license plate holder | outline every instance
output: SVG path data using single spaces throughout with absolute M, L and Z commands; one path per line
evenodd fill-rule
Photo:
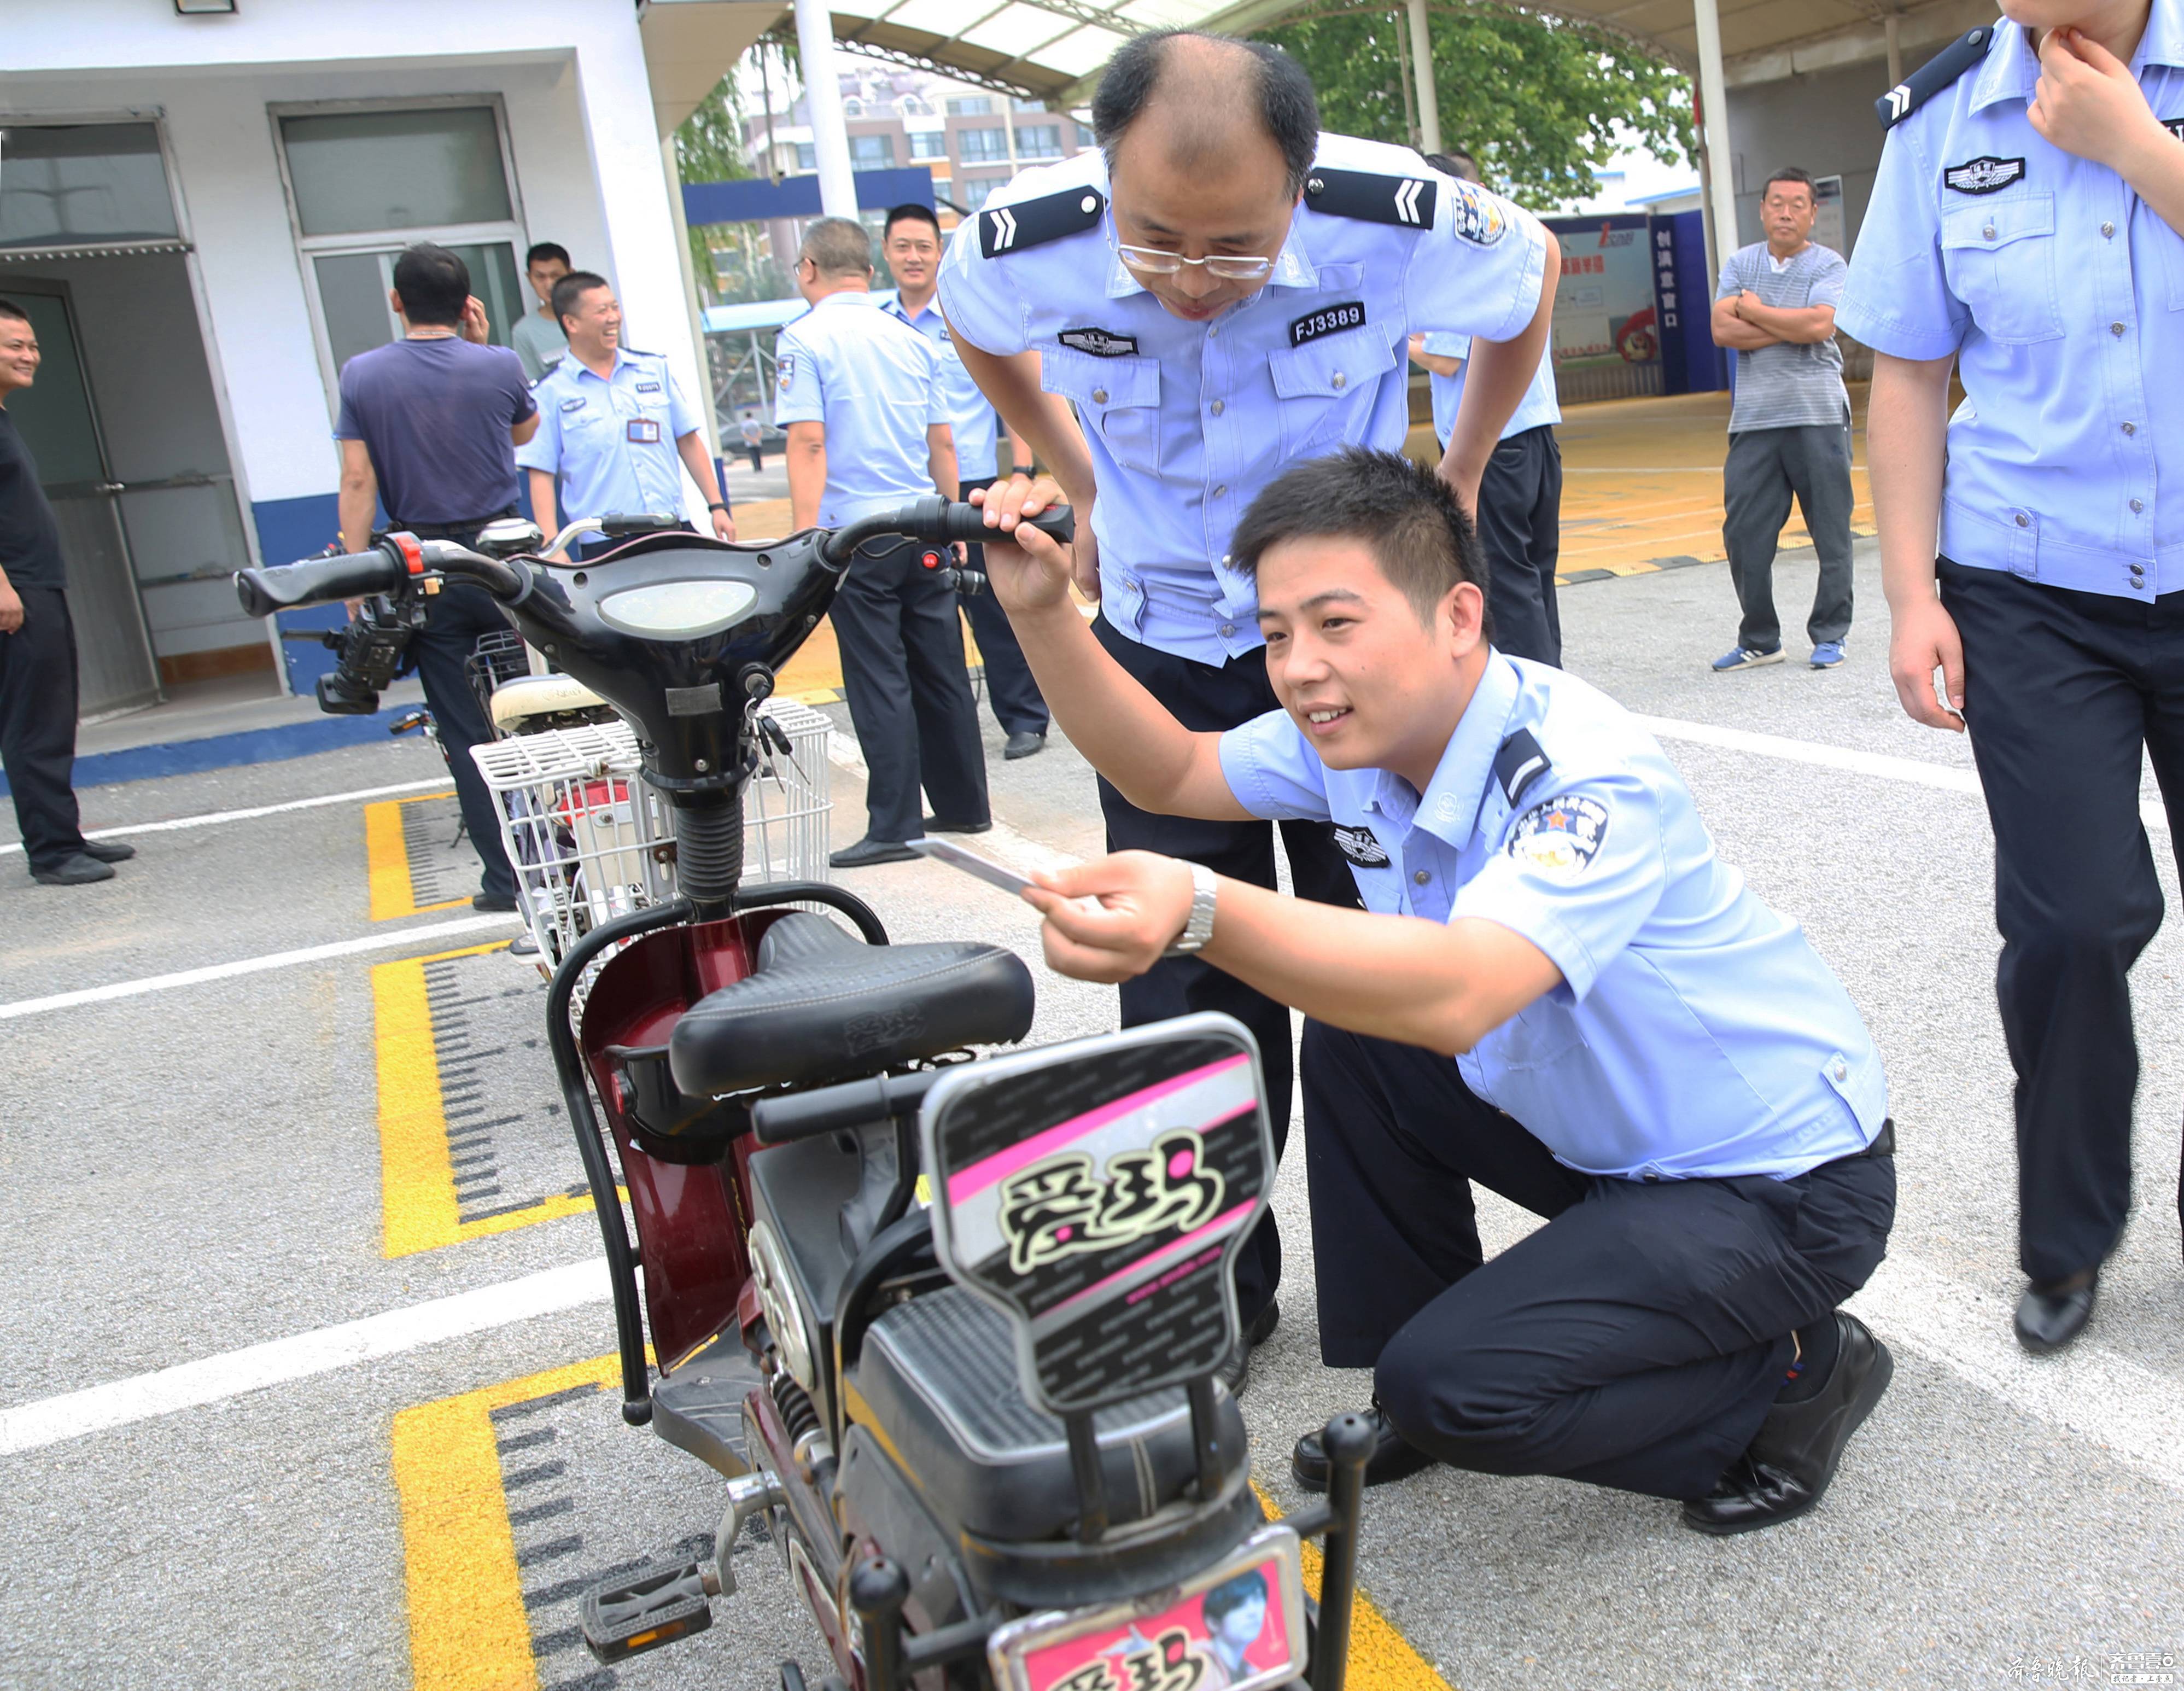
M 1219 1563 L 1183 1583 L 1145 1599 L 1093 1609 L 1039 1613 L 997 1628 L 989 1643 L 989 1660 L 1001 1691 L 1248 1691 L 1294 1681 L 1306 1671 L 1307 1649 L 1300 1541 L 1292 1529 L 1278 1523 L 1262 1526 Z

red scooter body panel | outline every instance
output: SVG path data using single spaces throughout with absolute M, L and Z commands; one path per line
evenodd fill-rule
M 665 1374 L 736 1319 L 739 1295 L 750 1270 L 743 1238 L 749 1207 L 739 1158 L 732 1154 L 716 1164 L 672 1164 L 648 1155 L 633 1140 L 606 1047 L 664 1046 L 677 1020 L 699 999 L 751 974 L 758 938 L 781 912 L 765 909 L 716 923 L 663 929 L 640 936 L 603 965 L 585 1002 L 578 1041 L 616 1149 L 636 1226 L 647 1316 L 655 1362 Z

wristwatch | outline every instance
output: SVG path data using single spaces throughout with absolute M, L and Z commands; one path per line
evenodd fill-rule
M 1200 863 L 1185 862 L 1192 876 L 1193 894 L 1187 923 L 1180 934 L 1162 955 L 1170 958 L 1192 955 L 1202 950 L 1212 935 L 1216 908 L 1217 879 L 1212 871 Z
M 706 507 L 709 511 L 718 511 L 726 512 L 729 510 L 729 506 L 724 503 L 719 502 L 710 502 Z
M 1034 477 L 1036 473 L 1034 466 L 1021 464 L 1011 465 L 1011 477 L 1021 476 L 1029 478 Z

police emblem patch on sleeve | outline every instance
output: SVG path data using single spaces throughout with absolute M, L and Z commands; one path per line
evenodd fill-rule
M 1452 228 L 1457 237 L 1482 247 L 1496 244 L 1507 232 L 1507 224 L 1497 200 L 1473 184 L 1461 181 L 1451 181 Z
M 795 362 L 795 355 L 792 351 L 778 354 L 777 360 L 777 370 L 779 387 L 785 392 L 793 383 Z
M 1534 806 L 1516 821 L 1506 846 L 1509 856 L 1536 869 L 1566 879 L 1580 874 L 1596 856 L 1608 829 L 1607 808 L 1598 801 L 1581 794 L 1563 794 Z
M 2025 173 L 2025 159 L 2022 157 L 2008 159 L 1983 156 L 1944 170 L 1944 181 L 1948 188 L 1959 193 L 1975 195 L 1994 193 L 2022 179 Z
M 1335 842 L 1345 858 L 1355 867 L 1365 868 L 1386 868 L 1391 867 L 1391 859 L 1369 829 L 1362 826 L 1348 826 L 1337 824 L 1333 830 Z

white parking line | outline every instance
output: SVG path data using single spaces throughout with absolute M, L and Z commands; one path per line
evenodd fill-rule
M 393 948 L 521 923 L 516 913 L 503 912 L 430 924 L 304 948 L 0 1005 L 0 1021 L 174 989 L 377 950 Z
M 596 1258 L 500 1283 L 0 1410 L 0 1454 L 14 1454 L 237 1396 L 569 1309 L 610 1300 L 604 1258 Z
M 86 834 L 86 839 L 100 840 L 129 835 L 197 829 L 326 806 L 448 787 L 451 778 L 377 787 L 270 805 L 99 829 Z M 0 856 L 23 851 L 20 842 L 0 843 Z

